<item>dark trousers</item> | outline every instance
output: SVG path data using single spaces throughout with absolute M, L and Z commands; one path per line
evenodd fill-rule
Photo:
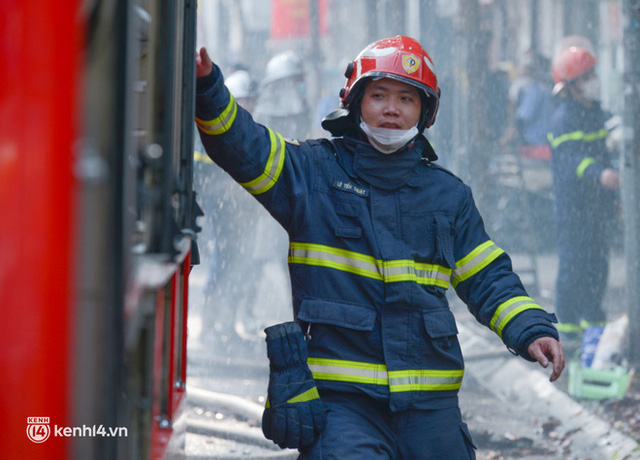
M 299 459 L 372 460 L 424 460 L 428 459 L 459 460 L 476 459 L 474 448 L 466 423 L 462 422 L 459 407 L 431 410 L 408 410 L 400 412 L 391 412 L 387 404 L 373 399 L 364 394 L 321 392 L 321 399 L 329 409 L 325 428 L 312 447 L 301 453 Z
M 556 312 L 561 323 L 579 325 L 581 320 L 592 322 L 606 322 L 606 316 L 602 306 L 602 301 L 606 290 L 609 269 L 608 265 L 609 249 L 607 240 L 603 237 L 585 237 L 584 228 L 581 236 L 579 229 L 559 235 L 559 263 L 556 287 Z

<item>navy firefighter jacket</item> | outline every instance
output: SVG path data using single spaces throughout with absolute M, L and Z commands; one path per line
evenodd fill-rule
M 456 324 L 444 293 L 451 285 L 479 322 L 491 328 L 512 351 L 532 361 L 526 350 L 532 340 L 544 336 L 556 337 L 555 316 L 544 311 L 527 294 L 518 277 L 512 272 L 510 258 L 487 236 L 469 188 L 448 171 L 431 163 L 423 155 L 435 157 L 426 139 L 420 138 L 412 147 L 390 155 L 382 155 L 365 142 L 347 137 L 333 140 L 289 141 L 270 129 L 254 122 L 224 87 L 220 70 L 215 66 L 212 74 L 197 81 L 196 121 L 207 153 L 269 211 L 289 234 L 289 260 L 295 317 L 310 334 L 308 362 L 319 390 L 362 391 L 389 404 L 392 410 L 445 408 L 456 406 L 464 371 Z
M 556 108 L 552 117 L 551 130 L 548 137 L 552 150 L 552 161 L 555 216 L 570 241 L 585 240 L 586 234 L 593 235 L 583 242 L 601 245 L 607 223 L 614 217 L 616 192 L 604 188 L 600 183 L 600 175 L 605 168 L 611 168 L 610 155 L 606 146 L 608 131 L 605 127 L 607 115 L 596 102 L 590 108 L 586 108 L 573 98 L 567 97 L 562 100 Z

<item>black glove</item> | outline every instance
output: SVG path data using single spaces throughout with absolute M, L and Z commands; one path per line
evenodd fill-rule
M 316 435 L 321 432 L 324 426 L 326 414 L 311 372 L 307 364 L 307 345 L 299 325 L 295 322 L 286 322 L 264 329 L 267 336 L 267 352 L 270 363 L 270 372 L 267 401 L 262 420 L 262 428 L 264 435 L 282 448 L 299 448 L 311 445 Z

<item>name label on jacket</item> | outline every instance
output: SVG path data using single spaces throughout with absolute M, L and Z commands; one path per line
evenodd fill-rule
M 349 192 L 355 194 L 359 196 L 364 197 L 368 196 L 369 191 L 365 188 L 361 187 L 355 185 L 350 182 L 343 182 L 345 181 L 335 179 L 332 184 L 335 188 Z

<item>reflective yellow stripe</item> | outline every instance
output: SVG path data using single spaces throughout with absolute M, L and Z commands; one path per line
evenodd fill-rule
M 594 322 L 583 320 L 581 320 L 579 326 L 581 330 L 585 330 L 590 326 L 598 326 L 602 327 L 606 326 L 607 322 L 605 321 Z
M 452 284 L 454 288 L 460 283 L 468 279 L 479 272 L 493 261 L 499 256 L 505 252 L 489 239 L 488 241 L 480 245 L 470 252 L 468 255 L 456 262 L 456 268 L 453 272 Z
M 209 163 L 213 163 L 210 157 L 206 154 L 202 152 L 196 151 L 194 151 L 194 161 L 199 162 Z
M 513 317 L 525 310 L 532 309 L 543 309 L 533 301 L 530 297 L 523 296 L 519 296 L 502 303 L 496 310 L 490 323 L 490 327 L 502 338 L 502 331 Z
M 584 173 L 588 166 L 597 162 L 596 161 L 595 159 L 591 157 L 586 157 L 581 161 L 576 170 L 576 173 L 579 178 L 582 178 L 584 175 Z
M 464 370 L 416 370 L 394 371 L 389 371 L 389 382 L 390 392 L 423 391 L 437 391 L 456 390 L 461 387 Z
M 230 99 L 227 106 L 220 116 L 211 120 L 204 120 L 196 117 L 196 123 L 202 131 L 210 135 L 219 135 L 224 133 L 230 129 L 237 115 L 237 105 L 233 97 L 230 92 Z
M 293 403 L 306 402 L 315 399 L 319 399 L 319 395 L 316 385 L 310 389 L 288 400 L 287 399 L 287 403 Z
M 590 142 L 602 139 L 607 137 L 608 133 L 608 129 L 602 129 L 594 132 L 584 133 L 584 138 L 585 142 Z
M 605 138 L 608 134 L 608 129 L 602 129 L 597 131 L 585 133 L 581 130 L 567 133 L 555 138 L 552 133 L 547 134 L 548 139 L 552 148 L 556 148 L 561 144 L 567 141 L 578 141 L 591 142 Z
M 556 326 L 557 330 L 561 332 L 568 333 L 582 333 L 582 329 L 579 325 L 570 323 L 558 323 Z
M 280 134 L 268 129 L 270 137 L 270 153 L 263 173 L 254 180 L 244 183 L 240 183 L 246 190 L 255 195 L 263 193 L 272 188 L 278 180 L 283 168 L 285 156 L 285 143 L 283 138 Z
M 424 391 L 436 391 L 455 390 L 460 388 L 462 381 L 464 370 L 417 370 L 387 371 L 387 367 L 383 364 L 366 363 L 353 361 L 309 357 L 307 362 L 313 374 L 314 379 L 319 380 L 360 383 L 389 386 L 389 392 Z
M 292 263 L 325 267 L 342 271 L 386 282 L 401 282 L 405 281 L 414 282 L 423 285 L 431 285 L 448 288 L 452 270 L 435 264 L 418 263 L 412 260 L 404 260 L 382 261 L 367 255 L 323 245 L 308 243 L 301 243 L 291 242 L 288 261 Z
M 309 357 L 307 362 L 315 380 L 323 380 L 381 385 L 388 385 L 387 367 L 383 364 L 365 363 L 361 362 L 331 359 L 315 358 Z
M 319 266 L 335 269 L 379 280 L 383 280 L 383 275 L 380 271 L 379 266 L 379 262 L 373 257 L 354 252 L 317 244 L 291 242 L 288 261 L 292 263 Z
M 390 282 L 411 281 L 423 285 L 433 285 L 442 287 L 448 289 L 449 285 L 449 281 L 452 271 L 451 269 L 440 266 L 434 264 L 418 263 L 412 260 L 396 260 L 392 261 L 382 261 L 383 276 L 385 282 Z M 379 265 L 381 261 L 377 261 Z

